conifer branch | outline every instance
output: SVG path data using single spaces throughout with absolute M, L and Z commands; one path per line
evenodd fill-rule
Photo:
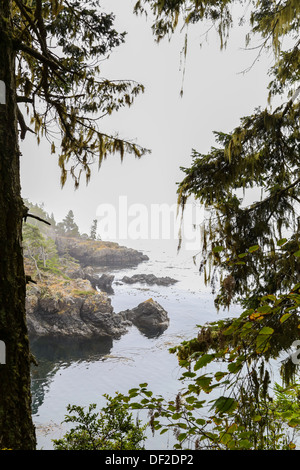
M 61 68 L 61 66 L 51 55 L 51 58 L 46 56 L 42 54 L 37 50 L 33 48 L 18 40 L 14 40 L 13 42 L 14 44 L 15 50 L 19 50 L 22 51 L 38 60 L 43 63 L 50 66 L 52 70 L 56 70 Z

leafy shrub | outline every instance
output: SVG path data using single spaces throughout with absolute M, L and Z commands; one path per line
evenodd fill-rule
M 141 422 L 137 419 L 135 422 L 132 415 L 128 410 L 128 406 L 123 402 L 122 395 L 117 393 L 115 397 L 104 395 L 107 400 L 107 406 L 103 407 L 100 413 L 95 411 L 97 404 L 90 404 L 87 412 L 80 406 L 68 405 L 67 409 L 69 413 L 74 413 L 66 416 L 64 422 L 69 423 L 76 423 L 76 426 L 66 433 L 63 439 L 53 440 L 55 450 L 144 450 L 143 442 L 146 438 L 144 435 L 145 426 L 141 427 Z

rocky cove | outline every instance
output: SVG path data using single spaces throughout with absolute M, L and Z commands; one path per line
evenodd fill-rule
M 197 334 L 197 324 L 203 324 L 213 318 L 213 300 L 203 290 L 199 294 L 199 275 L 197 266 L 193 264 L 190 253 L 181 253 L 176 257 L 178 243 L 155 244 L 142 242 L 129 245 L 138 248 L 149 256 L 127 267 L 122 265 L 106 266 L 87 265 L 84 260 L 80 263 L 63 252 L 59 253 L 62 275 L 41 272 L 41 280 L 31 273 L 37 284 L 28 283 L 28 307 L 39 299 L 45 302 L 46 287 L 52 291 L 50 295 L 62 301 L 72 296 L 76 302 L 86 301 L 86 307 L 92 303 L 92 299 L 99 299 L 96 316 L 100 317 L 101 299 L 104 305 L 105 322 L 122 312 L 122 326 L 117 322 L 102 336 L 104 329 L 93 327 L 93 334 L 88 334 L 90 322 L 81 323 L 81 335 L 59 335 L 57 327 L 55 334 L 40 335 L 30 332 L 31 351 L 39 367 L 32 364 L 33 419 L 37 429 L 38 449 L 53 449 L 52 439 L 62 437 L 68 426 L 63 423 L 68 403 L 87 407 L 94 402 L 100 407 L 105 404 L 104 394 L 112 395 L 117 391 L 126 394 L 130 388 L 147 381 L 153 393 L 172 397 L 178 393 L 178 378 L 181 373 L 176 355 L 169 352 L 169 348 L 176 346 Z M 143 329 L 136 315 L 151 305 L 163 307 L 167 317 L 163 314 L 164 321 L 153 328 L 147 328 L 143 320 Z M 171 437 L 168 433 L 161 436 L 150 432 L 146 443 L 149 449 L 171 448 Z M 53 311 L 55 321 L 68 312 L 62 310 L 61 314 Z M 36 288 L 43 290 L 36 300 L 29 295 L 36 296 Z M 133 325 L 132 311 L 137 321 Z M 83 295 L 84 285 L 89 293 Z
M 39 279 L 27 284 L 26 310 L 29 335 L 31 339 L 49 338 L 62 339 L 85 339 L 106 338 L 117 339 L 127 333 L 129 327 L 134 325 L 142 332 L 150 337 L 161 333 L 168 327 L 169 321 L 168 314 L 158 302 L 150 298 L 133 308 L 118 312 L 114 312 L 109 294 L 113 293 L 113 287 L 114 275 L 104 273 L 99 276 L 99 269 L 108 267 L 121 268 L 137 265 L 148 260 L 147 256 L 142 253 L 131 248 L 123 247 L 115 243 L 92 240 L 83 240 L 70 237 L 58 237 L 55 241 L 60 259 L 60 269 L 56 273 L 45 271 L 39 273 Z M 138 282 L 162 285 L 170 285 L 177 281 L 168 277 L 157 278 L 153 275 L 141 275 L 122 278 L 120 282 L 131 284 Z M 33 268 L 27 259 L 26 272 L 34 278 Z

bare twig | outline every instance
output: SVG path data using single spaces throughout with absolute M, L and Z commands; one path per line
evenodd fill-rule
M 27 213 L 24 217 L 25 222 L 26 222 L 26 218 L 29 217 L 33 218 L 46 224 L 51 226 L 51 223 L 35 215 Z

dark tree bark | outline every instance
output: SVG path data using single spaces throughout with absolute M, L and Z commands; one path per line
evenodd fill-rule
M 17 117 L 16 89 L 15 82 L 14 53 L 11 34 L 12 29 L 11 18 L 11 1 L 5 0 L 0 0 L 0 80 L 5 83 L 6 93 L 5 103 L 0 104 L 0 340 L 5 343 L 6 351 L 5 364 L 0 364 L 0 449 L 5 448 L 16 450 L 31 450 L 36 448 L 35 430 L 32 422 L 31 409 L 30 364 L 30 353 L 26 322 L 25 302 L 26 292 L 26 280 L 24 270 L 22 244 L 22 220 L 25 213 L 25 208 L 21 197 Z

